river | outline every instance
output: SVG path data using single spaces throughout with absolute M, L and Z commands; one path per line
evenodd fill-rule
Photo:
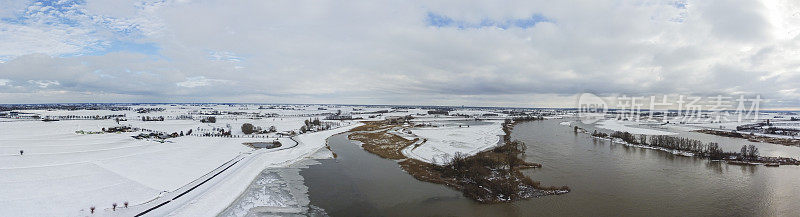
M 324 160 L 300 171 L 305 180 L 311 204 L 319 207 L 332 216 L 552 216 L 617 216 L 621 215 L 656 216 L 800 216 L 796 201 L 800 201 L 800 166 L 769 167 L 729 165 L 697 158 L 676 156 L 660 151 L 629 147 L 594 139 L 584 134 L 574 134 L 571 127 L 559 125 L 563 120 L 546 120 L 520 123 L 513 129 L 512 138 L 525 142 L 528 148 L 525 157 L 527 161 L 543 164 L 543 168 L 526 170 L 526 174 L 546 185 L 567 185 L 572 189 L 571 193 L 501 204 L 480 204 L 462 196 L 459 192 L 444 186 L 418 181 L 400 169 L 396 162 L 378 157 L 361 149 L 356 142 L 348 140 L 344 134 L 331 137 L 328 142 L 339 158 Z M 749 142 L 702 134 L 682 132 L 678 135 L 709 141 L 725 142 L 729 149 Z M 800 148 L 758 144 L 767 153 L 794 155 Z M 592 131 L 592 126 L 583 126 Z

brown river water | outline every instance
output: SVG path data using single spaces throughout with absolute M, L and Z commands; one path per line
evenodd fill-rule
M 800 166 L 769 167 L 729 165 L 697 158 L 677 156 L 661 151 L 630 147 L 594 139 L 584 134 L 575 134 L 569 126 L 559 125 L 563 120 L 544 120 L 517 124 L 512 134 L 512 138 L 525 142 L 528 147 L 525 156 L 526 160 L 543 164 L 543 168 L 526 170 L 526 174 L 546 185 L 567 185 L 572 189 L 571 193 L 501 204 L 480 204 L 462 196 L 460 192 L 441 185 L 418 181 L 403 171 L 396 162 L 378 157 L 361 149 L 356 142 L 349 141 L 344 134 L 331 137 L 328 142 L 339 158 L 324 160 L 300 171 L 308 190 L 311 204 L 322 209 L 330 216 L 800 216 Z M 753 144 L 747 141 L 689 132 L 680 132 L 679 136 L 719 142 L 727 149 L 736 150 L 744 144 Z M 763 154 L 780 155 L 792 157 L 800 157 L 800 148 L 756 143 Z M 581 125 L 589 130 L 595 130 L 592 126 Z

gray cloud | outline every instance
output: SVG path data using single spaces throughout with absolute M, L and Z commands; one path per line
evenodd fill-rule
M 586 91 L 602 94 L 696 94 L 700 95 L 756 93 L 781 101 L 780 106 L 799 106 L 800 60 L 792 57 L 800 53 L 800 17 L 794 14 L 800 7 L 792 2 L 726 2 L 688 1 L 685 7 L 676 6 L 673 1 L 618 2 L 614 1 L 571 2 L 530 1 L 497 3 L 463 2 L 358 1 L 342 2 L 313 1 L 237 2 L 210 0 L 187 2 L 175 1 L 152 7 L 135 4 L 137 12 L 113 10 L 115 5 L 91 4 L 90 10 L 111 17 L 129 17 L 133 14 L 146 14 L 148 18 L 126 20 L 149 31 L 136 41 L 155 43 L 161 48 L 160 58 L 123 51 L 94 56 L 60 57 L 51 53 L 35 54 L 19 48 L 14 58 L 0 64 L 0 92 L 0 101 L 22 102 L 35 95 L 53 101 L 53 91 L 61 91 L 58 96 L 97 94 L 97 101 L 119 100 L 156 101 L 166 100 L 259 102 L 488 105 L 519 106 L 550 106 L 568 103 L 574 94 Z M 492 26 L 465 29 L 432 26 L 425 22 L 429 12 L 470 23 L 478 23 L 482 20 L 511 20 L 540 15 L 550 20 L 525 28 L 500 29 Z M 58 81 L 57 85 L 40 85 L 35 81 Z

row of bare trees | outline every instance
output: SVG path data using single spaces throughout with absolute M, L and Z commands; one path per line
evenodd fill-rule
M 91 206 L 89 209 L 92 215 L 93 214 L 94 214 L 96 208 L 95 206 Z M 112 206 L 112 211 L 116 211 L 116 209 L 118 206 L 118 204 L 117 203 L 113 203 Z M 128 200 L 127 202 L 126 200 L 123 204 L 124 208 L 128 208 L 129 204 Z
M 647 135 L 637 135 L 627 132 L 622 132 L 618 131 L 614 132 L 609 135 L 601 132 L 594 131 L 591 135 L 599 137 L 608 137 L 620 139 L 630 144 L 651 146 L 687 152 L 717 160 L 720 159 L 735 158 L 739 160 L 755 160 L 759 158 L 758 152 L 758 148 L 753 145 L 743 146 L 742 147 L 740 152 L 726 152 L 721 149 L 719 144 L 714 142 L 704 143 L 698 140 L 680 137 L 661 135 L 656 135 L 648 137 Z

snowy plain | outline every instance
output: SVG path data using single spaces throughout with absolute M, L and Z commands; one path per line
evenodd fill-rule
M 471 125 L 416 128 L 411 129 L 411 133 L 426 141 L 418 146 L 411 145 L 402 150 L 403 154 L 409 157 L 426 162 L 438 164 L 442 165 L 450 162 L 452 158 L 457 153 L 461 153 L 467 156 L 473 155 L 496 146 L 500 143 L 500 136 L 506 134 L 502 131 L 501 122 L 495 121 L 491 121 L 486 123 Z
M 633 127 L 639 123 L 627 121 L 622 121 L 611 119 L 607 119 L 598 122 L 597 125 L 598 128 L 606 129 L 616 131 L 627 132 L 635 134 L 650 135 L 675 135 L 676 133 L 651 129 L 637 127 Z
M 304 134 L 296 137 L 297 145 L 281 150 L 253 149 L 242 144 L 248 142 L 280 140 L 285 145 L 296 143 L 286 137 L 273 138 L 225 137 L 200 137 L 195 135 L 170 138 L 163 142 L 146 139 L 142 140 L 131 138 L 141 132 L 83 134 L 75 131 L 98 132 L 105 128 L 123 125 L 163 132 L 172 132 L 216 128 L 226 128 L 234 135 L 242 135 L 240 125 L 245 122 L 264 127 L 275 126 L 280 131 L 298 130 L 305 120 L 312 118 L 323 118 L 322 113 L 329 111 L 307 106 L 298 106 L 289 110 L 276 109 L 268 112 L 252 106 L 205 105 L 201 106 L 143 105 L 135 108 L 161 108 L 165 110 L 139 114 L 132 110 L 115 111 L 101 110 L 25 110 L 24 112 L 46 116 L 61 117 L 65 116 L 126 115 L 127 121 L 117 122 L 113 120 L 66 120 L 47 122 L 37 120 L 4 118 L 0 119 L 0 205 L 0 213 L 4 216 L 89 216 L 89 207 L 96 207 L 96 215 L 126 216 L 150 206 L 148 202 L 187 186 L 233 159 L 242 158 L 242 162 L 222 175 L 232 175 L 223 179 L 217 178 L 205 185 L 214 184 L 215 188 L 197 188 L 213 192 L 217 191 L 232 198 L 226 202 L 216 197 L 212 200 L 218 206 L 201 208 L 202 212 L 183 211 L 184 208 L 197 208 L 190 206 L 176 206 L 166 212 L 152 212 L 157 215 L 188 213 L 200 213 L 205 216 L 220 212 L 239 195 L 231 192 L 231 188 L 245 188 L 263 168 L 286 166 L 308 157 L 331 157 L 330 153 L 315 153 L 325 146 L 325 139 L 333 134 L 343 132 L 356 125 L 347 121 L 344 127 L 326 131 Z M 219 115 L 218 123 L 201 123 L 196 120 L 180 120 L 175 118 L 180 115 L 197 115 L 206 111 L 237 112 L 246 111 L 254 113 L 268 114 L 289 111 L 279 117 L 257 118 Z M 166 116 L 166 121 L 141 121 L 140 116 Z M 193 197 L 192 203 L 204 201 L 204 192 Z M 116 202 L 120 208 L 112 212 L 110 206 Z M 128 202 L 131 208 L 122 210 L 123 202 Z M 241 186 L 229 186 L 218 183 L 237 184 Z M 176 205 L 190 201 L 175 201 Z

